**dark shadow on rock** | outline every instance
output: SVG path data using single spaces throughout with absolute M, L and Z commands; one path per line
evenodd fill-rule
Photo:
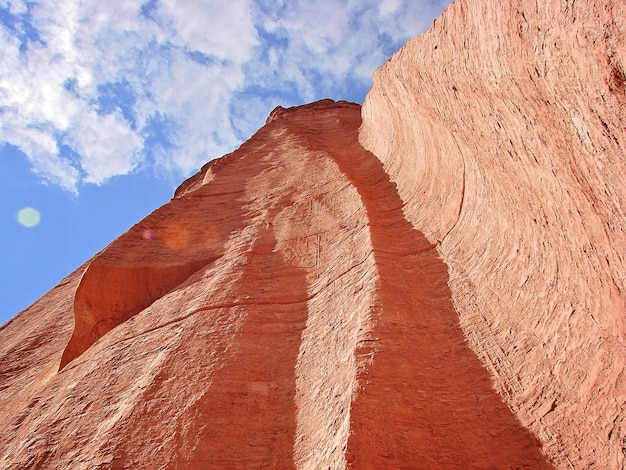
M 518 420 L 494 389 L 488 372 L 466 342 L 451 300 L 446 266 L 439 257 L 433 245 L 405 219 L 402 210 L 403 203 L 379 160 L 372 154 L 360 148 L 356 133 L 361 120 L 357 114 L 352 129 L 346 129 L 346 142 L 334 142 L 329 152 L 358 191 L 367 210 L 375 257 L 380 277 L 379 303 L 371 338 L 357 354 L 365 366 L 359 378 L 359 392 L 351 407 L 351 431 L 347 451 L 347 464 L 356 469 L 406 468 L 552 468 L 541 451 L 540 443 Z M 373 363 L 364 361 L 373 356 Z

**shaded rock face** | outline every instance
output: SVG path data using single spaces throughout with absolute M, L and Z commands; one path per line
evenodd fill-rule
M 559 468 L 624 468 L 626 447 L 626 324 L 626 101 L 624 73 L 626 65 L 626 3 L 606 0 L 496 2 L 461 0 L 454 2 L 427 33 L 411 41 L 374 75 L 374 84 L 363 107 L 362 145 L 379 157 L 404 202 L 403 215 L 434 244 L 448 268 L 453 302 L 470 345 L 489 369 L 498 390 L 518 417 L 544 444 L 545 451 Z
M 179 188 L 173 200 L 147 217 L 2 329 L 0 398 L 5 405 L 0 412 L 0 465 L 4 468 L 360 468 L 550 468 L 536 439 L 517 419 L 493 388 L 488 373 L 465 340 L 449 296 L 447 269 L 434 248 L 403 216 L 403 203 L 379 160 L 359 145 L 360 106 L 343 102 L 323 101 L 302 107 L 275 111 L 264 128 L 235 152 L 209 164 Z

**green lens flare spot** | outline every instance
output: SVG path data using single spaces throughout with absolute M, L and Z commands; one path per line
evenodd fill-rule
M 31 207 L 27 207 L 18 211 L 17 218 L 18 222 L 22 225 L 28 228 L 32 228 L 40 223 L 40 213 L 35 209 Z

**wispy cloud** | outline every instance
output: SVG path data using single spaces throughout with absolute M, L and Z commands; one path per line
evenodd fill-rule
M 102 184 L 112 177 L 151 168 L 184 177 L 210 159 L 226 154 L 259 127 L 273 106 L 298 104 L 328 96 L 360 100 L 369 87 L 371 72 L 407 39 L 423 31 L 448 1 L 389 0 L 257 1 L 149 0 L 141 2 L 103 2 L 95 0 L 41 1 L 37 3 L 9 0 L 0 1 L 0 143 L 15 145 L 27 155 L 34 170 L 45 180 L 76 193 L 86 183 Z

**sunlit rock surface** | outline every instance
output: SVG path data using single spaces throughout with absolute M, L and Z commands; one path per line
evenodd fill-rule
M 626 207 L 624 3 L 592 0 L 502 3 L 479 0 L 455 2 L 426 34 L 410 42 L 375 74 L 374 85 L 364 106 L 327 100 L 291 109 L 276 108 L 262 129 L 233 153 L 211 162 L 179 187 L 171 201 L 145 218 L 0 330 L 0 468 L 361 469 L 414 468 L 579 468 L 618 469 L 624 467 L 626 387 L 624 380 Z
M 538 440 L 523 427 L 493 388 L 488 372 L 465 341 L 449 296 L 447 269 L 434 248 L 403 216 L 401 200 L 378 160 L 359 145 L 360 106 L 343 102 L 324 101 L 301 107 L 273 112 L 264 128 L 234 153 L 211 163 L 180 187 L 175 198 L 120 237 L 90 262 L 3 328 L 1 398 L 4 404 L 1 418 L 2 468 L 346 468 L 409 468 L 417 464 L 450 468 L 526 466 L 548 468 Z
M 411 41 L 374 75 L 374 85 L 365 102 L 360 142 L 379 157 L 405 204 L 403 215 L 435 245 L 449 269 L 452 297 L 468 342 L 490 371 L 497 388 L 523 424 L 542 440 L 546 452 L 559 468 L 623 468 L 626 445 L 625 309 L 626 281 L 626 75 L 626 2 L 605 0 L 495 2 L 488 0 L 455 1 L 427 33 Z

